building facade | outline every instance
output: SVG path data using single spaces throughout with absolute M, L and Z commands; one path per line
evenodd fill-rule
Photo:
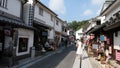
M 120 52 L 119 53 L 120 49 L 119 44 L 120 44 L 118 40 L 120 40 L 119 33 L 120 33 L 119 30 L 120 32 L 119 26 L 120 28 L 119 24 L 120 20 L 119 22 L 120 12 L 120 8 L 119 10 L 120 6 L 119 4 L 120 2 L 119 0 L 112 0 L 110 1 L 109 2 L 109 6 L 108 4 L 107 8 L 102 10 L 101 15 L 106 17 L 105 22 L 106 20 L 106 27 L 103 29 L 106 31 L 109 33 L 110 33 L 111 40 L 112 50 L 113 48 L 112 53 L 114 55 L 112 55 L 114 59 L 120 62 L 120 59 L 117 57 L 120 57 L 120 54 L 119 56 Z M 108 0 L 105 1 L 108 2 Z M 105 7 L 107 6 L 102 6 Z
M 57 47 L 58 47 L 60 42 L 61 42 L 62 34 L 62 25 L 63 21 L 59 18 L 57 18 L 59 17 L 55 18 L 54 31 L 55 31 L 54 35 L 55 33 L 54 40 L 55 42 Z
M 2 49 L 4 53 L 4 49 L 6 49 L 9 45 L 9 41 L 12 40 L 13 40 L 14 44 L 17 44 L 15 45 L 14 45 L 16 49 L 16 56 L 25 55 L 25 54 L 29 54 L 30 50 L 30 46 L 31 47 L 33 46 L 33 42 L 29 42 L 32 41 L 33 41 L 33 37 L 34 33 L 33 29 L 31 25 L 27 24 L 29 22 L 24 22 L 27 20 L 23 20 L 22 15 L 24 15 L 22 12 L 25 10 L 21 7 L 23 6 L 24 7 L 23 3 L 25 3 L 25 1 L 18 1 L 14 0 L 10 1 L 4 1 L 2 0 L 0 10 L 1 10 L 1 19 L 0 17 L 1 21 L 1 31 L 4 32 L 3 35 L 4 37 L 2 38 L 6 41 L 2 41 L 5 43 L 2 43 L 3 49 Z M 16 6 L 12 5 L 15 3 L 18 5 Z M 22 46 L 22 43 L 24 42 L 24 46 Z M 3 2 L 5 4 L 3 5 L 2 4 Z M 5 7 L 2 6 L 6 5 Z M 9 33 L 8 34 L 8 35 L 5 34 Z M 25 40 L 25 43 L 24 41 L 22 40 Z M 5 27 L 5 31 L 4 29 Z
M 120 36 L 119 38 L 120 32 L 120 28 L 119 30 L 120 26 L 120 22 L 119 24 L 120 20 L 119 22 L 120 16 L 120 4 L 119 6 L 120 1 L 118 0 L 106 0 L 104 4 L 103 3 L 103 7 L 100 14 L 99 18 L 96 19 L 96 23 L 100 25 L 97 25 L 95 26 L 90 30 L 85 33 L 89 33 L 87 34 L 91 33 L 95 34 L 95 39 L 94 37 L 95 42 L 99 41 L 97 39 L 101 40 L 100 41 L 105 43 L 105 51 L 108 50 L 108 53 L 111 55 L 112 59 L 117 60 L 119 62 L 120 62 L 120 58 L 119 60 L 120 55 L 120 51 L 119 44 L 120 44 L 118 40 L 120 40 Z M 107 53 L 106 56 L 108 55 Z
M 50 40 L 56 40 L 56 38 L 60 38 L 58 40 L 59 43 L 61 41 L 62 29 L 62 23 L 64 23 L 64 21 L 63 21 L 57 17 L 57 14 L 52 11 L 39 1 L 37 0 L 1 0 L 0 3 L 0 33 L 1 31 L 0 38 L 0 59 L 6 56 L 6 51 L 10 44 L 8 43 L 12 42 L 13 44 L 14 51 L 14 55 L 17 59 L 17 57 L 21 59 L 21 57 L 25 58 L 26 57 L 30 57 L 31 52 L 31 48 L 37 45 L 39 41 L 37 40 L 41 39 L 43 44 L 49 39 Z
M 34 44 L 36 47 L 39 41 L 37 41 L 35 40 L 41 39 L 41 40 L 43 44 L 43 46 L 48 39 L 50 40 L 54 40 L 54 31 L 55 17 L 57 17 L 57 15 L 52 11 L 40 2 L 38 1 L 36 1 L 36 4 L 34 6 L 34 16 L 33 25 L 36 29 L 34 37 Z

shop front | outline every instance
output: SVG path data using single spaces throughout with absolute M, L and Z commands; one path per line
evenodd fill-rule
M 3 57 L 5 55 L 5 51 L 9 46 L 9 44 L 12 40 L 12 36 L 13 36 L 12 32 L 13 32 L 12 28 L 9 26 L 0 26 L 0 34 L 1 32 L 0 37 L 0 57 Z
M 16 44 L 17 42 L 16 51 L 16 56 L 22 56 L 26 57 L 25 56 L 27 57 L 29 54 L 30 56 L 30 50 L 32 46 L 33 48 L 33 42 L 34 34 L 33 30 L 30 30 L 22 28 L 14 28 L 15 31 L 16 29 L 17 35 L 17 39 Z M 19 57 L 19 58 L 20 58 L 21 57 Z
M 23 22 L 20 18 L 17 17 L 10 14 L 3 12 L 5 13 L 4 15 L 0 15 L 0 62 L 2 62 L 3 64 L 7 64 L 9 63 L 5 63 L 9 61 L 6 59 L 11 58 L 15 57 L 13 58 L 16 59 L 17 62 L 17 58 L 19 61 L 19 57 L 22 58 L 20 57 L 24 58 L 21 56 L 25 56 L 27 54 L 31 55 L 30 54 L 30 47 L 34 46 L 33 45 L 33 43 L 29 41 L 32 41 L 34 33 L 33 32 L 34 28 L 31 26 L 29 26 L 24 23 Z M 23 43 L 22 41 L 24 38 L 26 43 L 27 42 L 28 43 L 21 44 Z M 9 50 L 10 46 L 12 46 L 12 47 L 11 51 L 10 48 Z M 25 38 L 23 37 L 26 36 Z M 24 45 L 26 46 L 23 46 Z
M 34 36 L 34 45 L 36 49 L 36 51 L 41 51 L 41 47 L 44 47 L 45 42 L 48 40 L 48 31 L 50 28 L 50 27 L 44 24 L 37 21 L 34 21 L 33 26 L 35 27 Z M 39 44 L 40 42 L 42 46 L 37 45 Z
M 57 31 L 55 31 L 55 35 L 54 42 L 56 43 L 56 47 L 59 47 L 59 44 L 61 40 L 61 33 Z
M 112 48 L 113 49 L 112 52 L 112 58 L 120 62 L 120 59 L 117 57 L 120 57 L 119 53 L 120 55 L 120 41 L 119 43 L 120 37 L 120 14 L 119 13 L 120 11 L 118 11 L 118 12 L 114 14 L 114 16 L 115 18 L 110 17 L 112 18 L 108 19 L 110 20 L 106 22 L 106 27 L 103 29 L 111 34 L 109 34 L 110 36 L 110 37 Z
M 92 41 L 88 41 L 92 43 L 92 48 L 93 56 L 98 57 L 96 59 L 101 61 L 101 63 L 104 63 L 105 62 L 105 58 L 106 60 L 111 53 L 112 55 L 112 43 L 111 45 L 112 41 L 111 42 L 112 37 L 111 34 L 113 33 L 110 33 L 104 30 L 103 28 L 107 27 L 104 25 L 106 24 L 101 24 L 103 25 L 98 25 L 98 26 L 93 28 L 90 32 L 91 33 L 94 34 L 94 39 L 93 37 Z M 91 34 L 89 35 L 92 36 Z

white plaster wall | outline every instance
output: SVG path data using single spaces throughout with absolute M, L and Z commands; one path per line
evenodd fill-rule
M 116 12 L 120 11 L 120 5 L 119 7 L 111 11 L 112 12 L 108 15 L 106 15 L 106 20 L 109 20 L 110 18 L 111 16 L 112 18 L 113 14 L 118 13 Z
M 93 24 L 90 24 L 87 29 L 88 32 L 93 26 L 91 25 Z
M 83 34 L 82 33 L 84 32 L 82 32 L 83 28 L 82 28 L 77 31 L 76 32 L 76 39 L 81 39 L 79 38 L 83 36 Z M 80 33 L 81 33 L 81 35 L 77 34 Z
M 58 22 L 58 26 L 55 21 L 55 26 L 54 27 L 55 31 L 62 32 L 62 23 L 59 19 Z
M 107 20 L 111 19 L 109 18 L 113 16 L 113 14 L 114 14 L 119 11 L 120 11 L 120 7 L 119 3 L 120 5 L 120 0 L 117 0 L 115 4 L 110 8 L 108 14 L 106 16 L 106 20 Z M 113 6 L 114 6 L 114 7 L 113 8 Z
M 20 17 L 21 4 L 22 3 L 18 0 L 6 0 L 8 1 L 7 4 L 7 9 L 0 7 L 0 10 L 4 11 L 18 17 Z
M 105 23 L 105 16 L 100 16 L 102 17 L 98 17 L 98 18 L 101 22 L 101 24 Z
M 30 5 L 31 4 L 28 3 L 24 4 L 24 11 L 23 9 L 24 17 L 23 15 L 24 18 L 23 19 L 26 24 L 28 24 L 29 18 L 29 11 Z
M 31 30 L 21 28 L 19 28 L 15 30 L 18 30 L 18 37 L 24 37 L 29 39 L 28 42 L 28 48 L 26 52 L 22 52 L 18 53 L 18 50 L 19 46 L 18 48 L 19 40 L 18 38 L 18 42 L 17 46 L 16 50 L 17 48 L 16 53 L 17 56 L 28 54 L 30 53 L 30 49 L 33 45 L 34 32 Z
M 95 22 L 92 20 L 89 21 L 90 24 L 87 29 L 88 32 L 91 28 L 92 28 L 96 26 L 96 22 Z
M 43 23 L 52 27 L 54 26 L 54 22 L 52 21 L 51 20 L 51 14 L 44 10 L 43 11 L 43 15 L 42 17 L 39 13 L 39 6 L 37 5 L 35 5 L 34 17 L 43 21 L 45 21 L 45 23 Z
M 104 3 L 104 7 L 103 7 L 102 11 L 106 9 L 109 5 L 109 3 Z
M 101 24 L 105 23 L 105 16 L 104 16 L 102 17 L 101 18 Z
M 92 20 L 89 21 L 90 25 L 87 27 L 87 31 L 89 31 L 93 26 L 94 28 L 94 24 Z
M 49 34 L 48 39 L 54 39 L 54 30 L 52 29 L 48 31 Z
M 91 25 L 93 27 L 95 27 L 96 26 L 96 22 L 92 22 Z
M 64 23 L 62 25 L 65 27 L 64 32 L 62 29 L 62 33 L 65 35 L 67 35 L 67 32 L 65 32 L 66 26 L 67 28 L 67 23 L 62 22 Z
M 114 39 L 114 49 L 116 49 L 120 50 L 120 30 L 118 33 L 118 37 L 115 37 L 115 32 L 113 37 L 115 38 Z
M 70 35 L 70 30 L 67 30 L 67 35 Z

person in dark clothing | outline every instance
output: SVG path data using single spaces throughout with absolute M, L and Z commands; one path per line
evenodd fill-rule
M 65 47 L 67 47 L 68 40 L 66 38 L 64 42 L 65 42 Z
M 42 50 L 42 43 L 40 39 L 38 41 L 38 50 Z

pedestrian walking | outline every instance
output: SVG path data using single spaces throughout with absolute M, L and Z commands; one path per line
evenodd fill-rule
M 68 40 L 66 38 L 64 42 L 65 44 L 65 48 L 67 48 L 67 46 Z
M 80 59 L 82 57 L 83 45 L 84 43 L 83 38 L 80 38 L 80 40 L 77 40 L 76 47 L 77 45 L 77 49 L 76 53 L 78 58 Z
M 80 59 L 80 68 L 81 68 L 82 60 L 82 53 L 84 48 L 83 43 L 84 45 L 84 41 L 83 38 L 80 38 L 80 40 L 78 40 L 76 44 L 77 48 L 76 54 L 77 54 L 78 59 Z

